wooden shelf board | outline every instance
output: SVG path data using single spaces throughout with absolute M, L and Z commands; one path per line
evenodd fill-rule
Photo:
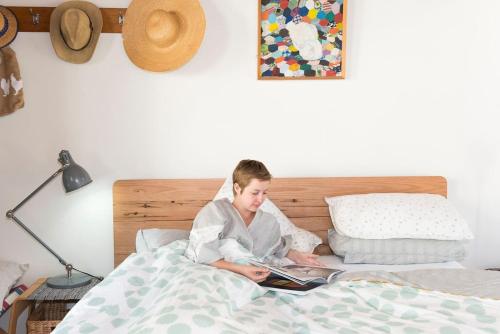
M 14 12 L 18 20 L 18 32 L 49 32 L 50 28 L 50 16 L 55 7 L 28 7 L 6 6 Z M 122 27 L 119 23 L 119 16 L 122 15 L 124 16 L 127 8 L 100 8 L 103 19 L 103 24 L 102 33 L 122 33 Z M 33 21 L 33 14 L 39 14 L 39 23 L 34 25 Z

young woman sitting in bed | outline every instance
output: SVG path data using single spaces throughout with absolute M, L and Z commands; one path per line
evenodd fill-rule
M 263 163 L 253 160 L 241 160 L 233 172 L 233 188 L 234 200 L 232 204 L 227 198 L 210 202 L 199 212 L 194 221 L 190 236 L 189 244 L 186 251 L 186 256 L 197 263 L 208 264 L 220 269 L 226 269 L 245 276 L 257 282 L 263 281 L 270 273 L 267 269 L 253 266 L 237 260 L 248 258 L 253 256 L 261 259 L 286 257 L 298 264 L 321 265 L 316 259 L 317 255 L 301 252 L 290 248 L 291 238 L 281 236 L 279 224 L 274 216 L 259 209 L 266 198 L 267 192 L 271 182 L 271 175 Z

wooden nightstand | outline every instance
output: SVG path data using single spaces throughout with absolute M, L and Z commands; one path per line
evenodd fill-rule
M 31 312 L 36 304 L 36 300 L 28 300 L 27 298 L 36 290 L 43 285 L 47 278 L 40 278 L 31 286 L 20 296 L 15 300 L 12 306 L 9 323 L 8 334 L 16 334 L 17 327 L 17 323 L 19 316 L 23 313 L 25 309 L 29 307 L 29 312 Z
M 52 303 L 55 301 L 67 304 L 75 304 L 79 299 L 82 296 L 100 281 L 93 279 L 89 285 L 83 287 L 77 288 L 80 294 L 78 299 L 74 299 L 74 289 L 57 289 L 57 298 L 50 298 L 45 296 L 37 300 L 32 298 L 37 298 L 37 293 L 35 293 L 38 289 L 44 285 L 47 278 L 40 278 L 21 295 L 14 302 L 11 308 L 11 312 L 9 322 L 9 334 L 16 334 L 16 329 L 19 316 L 28 308 L 28 319 L 30 318 L 30 314 L 34 311 L 36 305 L 38 311 L 42 303 L 45 303 L 43 306 L 49 306 L 46 303 Z M 67 299 L 69 295 L 71 299 Z M 37 315 L 36 311 L 33 315 Z

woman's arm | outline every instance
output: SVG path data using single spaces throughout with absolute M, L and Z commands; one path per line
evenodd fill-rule
M 261 282 L 265 280 L 269 276 L 270 272 L 268 269 L 249 265 L 243 265 L 230 262 L 223 260 L 218 260 L 209 264 L 219 269 L 223 269 L 227 270 L 243 275 L 252 280 L 256 282 Z
M 185 252 L 185 255 L 191 260 L 196 263 L 208 264 L 224 257 L 219 253 L 220 239 L 219 237 L 224 228 L 225 221 L 218 207 L 212 202 L 210 202 L 202 208 L 195 218 L 189 237 L 189 243 Z

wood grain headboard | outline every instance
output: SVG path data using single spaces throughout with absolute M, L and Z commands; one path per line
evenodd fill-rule
M 135 236 L 138 229 L 151 228 L 164 228 L 191 229 L 193 219 L 201 208 L 212 199 L 223 182 L 223 179 L 170 179 L 150 180 L 117 180 L 113 187 L 114 243 L 114 262 L 116 266 L 135 250 Z M 410 177 L 335 177 L 313 178 L 273 178 L 268 195 L 278 207 L 298 226 L 313 232 L 321 237 L 324 243 L 315 250 L 320 254 L 331 254 L 327 242 L 327 231 L 331 226 L 328 208 L 323 197 L 353 194 L 398 192 L 403 193 L 429 193 L 447 196 L 447 183 L 445 178 L 436 176 L 414 176 Z

